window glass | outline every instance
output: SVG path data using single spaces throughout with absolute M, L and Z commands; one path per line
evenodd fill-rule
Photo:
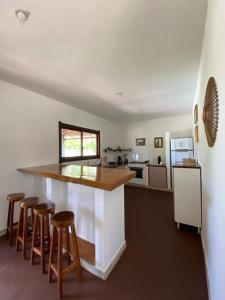
M 64 157 L 68 157 L 81 156 L 81 132 L 72 130 L 64 129 L 62 129 L 62 156 Z
M 65 124 L 59 121 L 59 159 L 60 163 L 65 162 L 77 160 L 82 160 L 89 159 L 100 158 L 100 131 L 96 131 L 96 130 L 79 127 L 73 125 Z
M 92 133 L 84 132 L 83 133 L 83 156 L 88 156 L 97 155 L 97 135 Z

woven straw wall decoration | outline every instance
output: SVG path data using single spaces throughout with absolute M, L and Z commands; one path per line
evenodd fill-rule
M 209 147 L 213 147 L 215 143 L 217 134 L 218 127 L 219 113 L 219 105 L 218 92 L 216 83 L 215 78 L 211 77 L 208 82 L 207 88 L 206 91 L 204 107 L 203 112 L 203 121 L 204 123 L 207 140 Z

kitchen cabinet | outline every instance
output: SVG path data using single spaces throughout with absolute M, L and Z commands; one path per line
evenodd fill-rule
M 167 188 L 167 167 L 164 165 L 154 165 L 150 164 L 149 167 L 149 186 L 153 188 Z
M 180 223 L 198 227 L 198 231 L 200 232 L 201 224 L 202 199 L 201 196 L 201 169 L 198 165 L 197 167 L 193 166 L 189 167 L 185 166 L 174 166 L 173 169 L 174 194 L 174 216 L 177 223 L 178 229 Z

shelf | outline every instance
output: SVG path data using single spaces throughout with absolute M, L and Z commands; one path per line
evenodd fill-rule
M 79 237 L 77 237 L 79 251 L 80 257 L 81 258 L 87 262 L 92 265 L 95 265 L 95 245 Z M 71 232 L 70 235 L 70 242 L 72 255 L 76 256 L 75 255 L 74 250 L 71 242 L 72 236 Z
M 133 150 L 129 148 L 125 149 L 126 148 L 113 148 L 107 147 L 109 148 L 106 148 L 102 151 L 106 153 L 109 152 L 109 153 L 116 152 L 130 152 Z

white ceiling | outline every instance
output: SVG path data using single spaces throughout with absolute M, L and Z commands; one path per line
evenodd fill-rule
M 74 106 L 111 120 L 122 122 L 186 113 L 191 111 L 199 64 L 203 34 L 207 0 L 59 0 L 0 0 L 0 78 Z M 30 19 L 25 24 L 21 24 L 15 16 L 15 11 L 18 7 L 31 11 Z

